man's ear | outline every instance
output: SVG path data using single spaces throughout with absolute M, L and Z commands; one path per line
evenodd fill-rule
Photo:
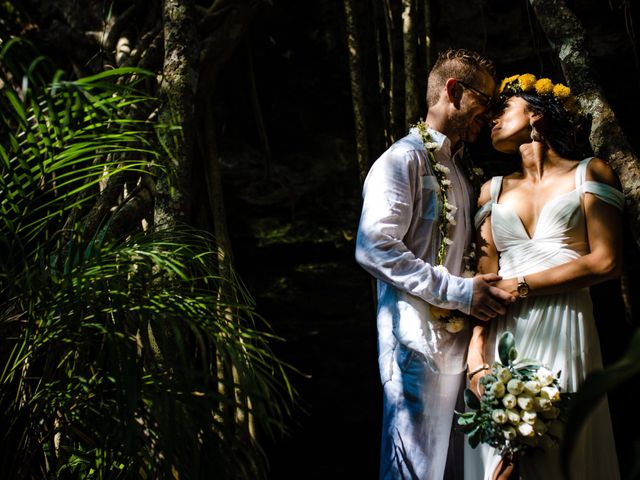
M 449 102 L 453 103 L 456 108 L 459 108 L 462 95 L 462 89 L 458 82 L 455 78 L 448 78 L 445 84 L 445 89 Z

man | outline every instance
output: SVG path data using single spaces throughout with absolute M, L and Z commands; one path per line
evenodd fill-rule
M 495 89 L 493 63 L 472 51 L 459 49 L 442 52 L 428 77 L 426 130 L 412 129 L 411 133 L 395 143 L 374 163 L 365 181 L 363 209 L 358 232 L 356 258 L 360 265 L 378 279 L 378 312 L 379 364 L 384 393 L 384 405 L 380 479 L 397 479 L 439 480 L 444 477 L 456 402 L 463 384 L 470 329 L 468 323 L 459 333 L 451 333 L 431 314 L 430 305 L 470 314 L 485 321 L 505 312 L 505 304 L 516 301 L 511 295 L 490 285 L 501 277 L 491 274 L 462 279 L 464 268 L 463 255 L 471 243 L 474 199 L 470 183 L 461 166 L 463 143 L 475 141 L 484 125 L 487 110 Z M 437 200 L 444 187 L 447 193 L 447 202 L 458 208 L 448 211 L 452 216 L 445 241 L 440 228 L 442 203 Z M 455 476 L 462 473 L 462 443 L 457 441 L 451 451 L 446 473 Z M 433 168 L 421 131 L 428 133 L 434 160 L 441 165 Z M 436 170 L 448 167 L 447 183 L 439 184 Z M 445 247 L 444 267 L 435 268 L 440 248 Z

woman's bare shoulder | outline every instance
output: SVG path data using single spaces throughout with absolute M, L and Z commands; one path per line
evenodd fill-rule
M 482 185 L 478 199 L 477 204 L 478 208 L 482 207 L 485 204 L 491 199 L 491 186 L 492 180 L 488 180 Z
M 585 178 L 590 181 L 594 181 L 607 184 L 617 189 L 620 189 L 620 183 L 618 177 L 610 166 L 603 160 L 599 158 L 593 158 L 588 165 Z

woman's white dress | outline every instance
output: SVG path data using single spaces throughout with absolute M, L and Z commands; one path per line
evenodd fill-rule
M 530 275 L 570 261 L 589 252 L 583 202 L 584 193 L 596 195 L 599 199 L 622 209 L 625 200 L 620 192 L 605 184 L 585 180 L 586 167 L 590 159 L 584 159 L 576 168 L 576 189 L 554 198 L 544 206 L 533 234 L 529 236 L 520 218 L 509 205 L 498 203 L 503 177 L 493 177 L 491 185 L 491 200 L 476 214 L 476 226 L 490 213 L 493 238 L 499 254 L 499 273 L 504 279 Z M 505 317 L 493 320 L 487 329 L 485 359 L 490 364 L 497 356 L 496 339 L 507 329 L 514 334 L 519 357 L 536 359 L 555 372 L 561 372 L 560 383 L 563 391 L 576 392 L 588 373 L 602 368 L 600 346 L 592 311 L 592 304 L 588 288 L 553 295 L 528 297 L 519 301 L 511 307 Z M 570 470 L 574 479 L 610 480 L 620 478 L 608 406 L 605 399 L 590 417 L 575 448 Z M 562 479 L 558 448 L 548 452 L 537 449 L 520 457 L 520 478 L 541 480 Z M 483 444 L 473 450 L 465 441 L 465 480 L 490 479 L 499 459 L 493 448 Z

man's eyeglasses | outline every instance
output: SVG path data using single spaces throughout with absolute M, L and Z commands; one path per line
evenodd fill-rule
M 482 100 L 482 104 L 486 107 L 490 107 L 493 101 L 493 97 L 483 92 L 460 80 L 456 79 L 458 83 L 467 89 L 473 92 L 479 96 Z

